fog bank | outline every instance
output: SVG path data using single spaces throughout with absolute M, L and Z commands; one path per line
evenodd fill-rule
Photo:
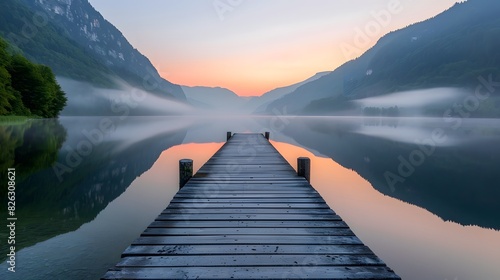
M 172 99 L 149 93 L 143 90 L 131 87 L 123 83 L 117 82 L 119 89 L 107 89 L 97 88 L 87 83 L 57 76 L 57 80 L 65 92 L 68 99 L 67 105 L 61 113 L 62 116 L 97 116 L 101 115 L 110 116 L 120 116 L 133 115 L 138 116 L 195 114 L 196 112 L 193 107 L 188 104 Z

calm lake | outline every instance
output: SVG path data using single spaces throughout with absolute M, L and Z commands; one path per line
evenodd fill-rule
M 296 157 L 307 156 L 312 160 L 311 182 L 332 208 L 346 221 L 357 236 L 405 280 L 437 279 L 444 280 L 491 280 L 500 278 L 500 120 L 480 119 L 447 120 L 441 119 L 403 118 L 281 117 L 262 117 L 201 118 L 195 117 L 63 117 L 58 120 L 35 120 L 22 123 L 0 125 L 2 200 L 1 220 L 6 224 L 6 172 L 8 168 L 16 168 L 16 273 L 7 272 L 6 255 L 8 251 L 6 226 L 2 224 L 0 250 L 4 257 L 0 269 L 0 279 L 97 279 L 118 261 L 122 252 L 155 218 L 168 204 L 178 189 L 178 160 L 191 157 L 195 164 L 195 171 L 219 149 L 225 140 L 226 132 L 271 132 L 272 143 L 295 168 Z

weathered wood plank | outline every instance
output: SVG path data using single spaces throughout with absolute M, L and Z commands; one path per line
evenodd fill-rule
M 247 172 L 241 171 L 241 172 L 230 174 L 223 172 L 216 173 L 212 172 L 204 173 L 206 172 L 198 172 L 193 178 L 193 182 L 200 181 L 209 183 L 215 180 L 226 179 L 230 178 L 236 182 L 241 181 L 248 181 L 252 180 L 255 182 L 259 181 L 268 182 L 291 182 L 295 181 L 300 182 L 300 179 L 290 179 L 290 176 L 294 176 L 297 174 L 292 171 L 261 172 Z
M 224 176 L 220 176 L 222 177 L 200 178 L 193 177 L 190 181 L 190 183 L 222 183 L 230 180 L 232 184 L 259 183 L 303 183 L 308 182 L 303 178 L 295 178 L 291 179 L 287 177 L 288 178 L 281 178 L 261 177 L 263 178 L 255 177 L 256 178 L 248 177 Z
M 258 184 L 243 184 L 227 182 L 221 182 L 213 184 L 195 183 L 189 183 L 185 185 L 186 190 L 183 187 L 183 192 L 196 191 L 202 192 L 207 191 L 265 191 L 277 191 L 281 192 L 292 191 L 311 191 L 310 187 L 303 184 L 290 185 L 286 184 L 281 185 L 279 184 L 270 184 L 266 185 Z
M 186 219 L 182 220 L 153 221 L 150 227 L 188 227 L 199 228 L 203 227 L 234 228 L 250 228 L 254 227 L 265 228 L 292 227 L 322 228 L 327 227 L 342 227 L 347 226 L 340 218 L 338 220 L 316 221 L 277 221 L 255 220 L 248 220 L 240 221 L 236 220 L 224 221 L 199 221 Z
M 373 255 L 278 255 L 270 254 L 268 255 L 247 255 L 205 256 L 163 256 L 141 257 L 125 257 L 115 266 L 120 267 L 189 267 L 195 264 L 199 267 L 224 267 L 247 266 L 344 266 L 379 266 L 384 264 L 379 258 Z
M 256 197 L 293 197 L 297 198 L 310 197 L 319 197 L 319 194 L 313 191 L 278 191 L 231 191 L 223 190 L 201 191 L 197 191 L 194 189 L 189 189 L 191 190 L 179 192 L 174 196 L 179 197 L 185 197 L 183 198 L 195 197 L 211 195 L 216 195 L 219 197 L 232 197 L 234 198 L 239 197 L 243 198 Z
M 122 256 L 152 256 L 175 255 L 247 255 L 272 254 L 279 255 L 284 254 L 317 255 L 321 254 L 328 255 L 334 254 L 343 255 L 355 255 L 359 254 L 364 255 L 373 253 L 366 245 L 351 245 L 347 244 L 339 245 L 281 245 L 261 245 L 257 244 L 251 245 L 244 245 L 226 244 L 224 245 L 160 245 L 138 246 L 129 246 L 124 252 Z
M 245 198 L 201 198 L 197 198 L 193 199 L 189 198 L 180 198 L 174 197 L 170 203 L 229 203 L 227 204 L 234 203 L 258 203 L 262 204 L 271 203 L 294 203 L 292 204 L 304 203 L 308 204 L 315 203 L 325 203 L 323 199 L 319 197 L 313 198 L 263 198 L 259 199 Z
M 151 237 L 147 236 L 142 236 L 133 241 L 132 245 L 185 245 L 208 244 L 216 245 L 217 244 L 244 244 L 291 245 L 295 244 L 308 245 L 321 245 L 330 244 L 334 245 L 347 244 L 354 244 L 359 245 L 364 244 L 355 236 L 317 236 L 313 235 L 297 236 L 285 236 L 263 235 L 265 234 L 257 236 L 253 235 L 229 235 L 207 236 L 170 236 L 166 237 L 158 236 Z
M 274 182 L 262 181 L 259 182 L 255 181 L 247 183 L 239 181 L 234 182 L 228 179 L 220 182 L 215 182 L 209 181 L 205 182 L 201 181 L 190 181 L 186 184 L 195 187 L 212 187 L 216 186 L 217 187 L 221 186 L 234 187 L 240 187 L 244 188 L 246 187 L 250 187 L 259 188 L 257 187 L 266 188 L 271 188 L 269 187 L 286 189 L 299 188 L 306 189 L 311 187 L 306 180 L 292 181 L 278 181 Z
M 188 235 L 192 236 L 197 235 L 268 235 L 299 235 L 297 236 L 306 235 L 315 235 L 338 236 L 354 236 L 353 232 L 348 228 L 286 228 L 282 227 L 276 228 L 217 228 L 213 227 L 209 228 L 188 228 L 190 227 L 182 228 L 177 227 L 175 228 L 158 228 L 148 227 L 141 236 L 157 236 L 184 235 Z
M 182 193 L 206 193 L 227 192 L 236 193 L 257 192 L 261 193 L 265 192 L 274 193 L 281 193 L 285 192 L 296 193 L 302 193 L 304 192 L 315 193 L 315 191 L 302 186 L 275 186 L 271 185 L 267 186 L 253 185 L 231 184 L 206 185 L 202 184 L 190 184 L 185 186 L 185 190 L 183 187 Z
M 146 279 L 150 280 L 157 279 L 247 279 L 328 279 L 332 280 L 355 279 L 368 279 L 377 280 L 400 279 L 393 271 L 388 268 L 383 266 L 367 267 L 359 267 L 317 266 L 310 266 L 293 268 L 280 266 L 276 267 L 258 267 L 260 266 L 248 267 L 245 266 L 241 267 L 191 267 L 173 268 L 166 270 L 163 268 L 151 267 L 146 269 L 142 268 L 117 268 L 106 273 L 103 279 Z
M 269 208 L 267 209 L 276 208 L 291 208 L 300 209 L 304 208 L 317 209 L 329 209 L 328 205 L 325 203 L 212 203 L 205 203 L 207 204 L 199 203 L 200 204 L 192 203 L 181 203 L 171 202 L 168 208 L 189 208 L 198 207 L 199 209 L 208 208 L 222 208 L 220 207 L 229 208 Z
M 278 209 L 271 209 L 261 208 L 257 209 L 249 208 L 240 209 L 228 208 L 185 208 L 181 209 L 177 208 L 166 208 L 161 214 L 202 214 L 200 213 L 209 214 L 276 214 L 302 214 L 331 215 L 335 215 L 334 211 L 330 209 L 292 209 L 288 208 Z
M 273 177 L 279 175 L 287 175 L 283 178 L 288 178 L 295 175 L 295 170 L 273 170 L 261 169 L 255 168 L 255 170 L 251 170 L 249 169 L 245 170 L 241 169 L 237 169 L 237 165 L 235 165 L 235 170 L 228 171 L 229 167 L 227 168 L 221 168 L 217 170 L 199 170 L 197 173 L 195 178 L 204 178 L 209 175 L 220 176 L 229 175 L 233 177 L 238 176 L 248 175 L 249 176 L 253 175 L 257 175 Z
M 341 219 L 335 215 L 324 215 L 302 214 L 210 214 L 201 213 L 197 214 L 161 214 L 157 217 L 156 221 L 169 220 L 204 220 L 217 221 L 240 220 L 257 220 L 280 221 L 292 220 L 301 221 L 307 221 L 311 220 L 316 221 L 333 220 L 333 221 Z
M 251 170 L 266 171 L 272 170 L 273 171 L 289 171 L 289 170 L 293 171 L 294 169 L 289 166 L 283 164 L 283 165 L 268 164 L 252 165 L 239 164 L 235 166 L 236 165 L 229 165 L 231 164 L 225 165 L 216 165 L 206 164 L 201 168 L 199 170 L 215 171 L 234 172 L 235 172 Z

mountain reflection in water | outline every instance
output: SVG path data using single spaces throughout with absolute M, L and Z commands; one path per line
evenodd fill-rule
M 461 238 L 466 235 L 493 241 L 498 232 L 483 228 L 500 229 L 499 181 L 500 151 L 496 147 L 500 141 L 500 121 L 479 119 L 464 120 L 458 129 L 440 119 L 383 118 L 293 117 L 268 117 L 199 118 L 195 117 L 131 117 L 125 120 L 104 117 L 78 118 L 65 117 L 58 120 L 34 120 L 14 125 L 0 125 L 0 142 L 2 149 L 1 168 L 15 167 L 17 175 L 18 258 L 28 265 L 17 279 L 36 279 L 41 268 L 47 277 L 62 276 L 76 279 L 97 278 L 119 258 L 121 252 L 167 204 L 177 187 L 177 161 L 185 156 L 195 159 L 195 167 L 199 167 L 225 141 L 226 131 L 241 132 L 259 132 L 270 131 L 273 142 L 294 166 L 295 157 L 304 155 L 305 148 L 313 160 L 313 184 L 333 208 L 350 224 L 361 239 L 406 279 L 419 279 L 408 263 L 431 258 L 424 254 L 416 254 L 417 248 L 408 248 L 402 259 L 398 248 L 391 248 L 395 244 L 408 244 L 412 234 L 404 230 L 404 223 L 428 225 L 432 224 L 437 228 L 447 227 L 446 235 L 441 236 L 429 229 L 444 251 L 449 252 L 445 239 Z M 443 220 L 476 227 L 444 226 L 423 213 L 419 207 L 429 210 Z M 401 217 L 379 222 L 366 211 Z M 430 277 L 454 278 L 436 268 L 428 271 Z M 72 257 L 66 258 L 44 255 L 48 251 L 68 252 Z M 106 132 L 100 128 L 103 120 L 110 121 L 113 128 Z M 37 261 L 44 257 L 54 268 L 48 269 Z M 414 242 L 426 242 L 427 235 L 413 236 Z M 443 260 L 438 266 L 450 267 L 457 264 Z M 90 258 L 89 254 L 101 247 L 98 258 Z M 495 255 L 476 244 L 491 259 Z M 88 238 L 93 238 L 94 247 L 80 248 L 89 244 Z M 465 247 L 455 247 L 455 251 L 464 253 Z M 57 266 L 69 266 L 63 273 Z M 421 243 L 420 248 L 428 248 L 427 252 L 434 250 Z M 495 266 L 488 266 L 487 272 L 491 274 Z M 82 267 L 87 269 L 72 271 L 72 267 Z M 3 253 L 7 248 L 4 242 L 0 247 Z M 0 238 L 5 239 L 7 234 L 2 230 Z M 478 272 L 468 268 L 476 278 Z

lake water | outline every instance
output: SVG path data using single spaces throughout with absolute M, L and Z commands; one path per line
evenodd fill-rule
M 500 120 L 478 119 L 457 120 L 402 118 L 398 119 L 319 117 L 275 117 L 198 118 L 194 117 L 133 117 L 121 118 L 95 117 L 64 117 L 57 120 L 40 120 L 0 126 L 2 185 L 0 192 L 2 200 L 1 220 L 6 224 L 6 169 L 16 167 L 16 273 L 7 272 L 7 232 L 4 225 L 0 233 L 0 250 L 4 260 L 0 267 L 0 279 L 97 279 L 118 261 L 121 253 L 154 219 L 168 204 L 178 189 L 178 161 L 183 158 L 193 158 L 196 170 L 224 143 L 227 131 L 240 132 L 271 132 L 272 144 L 294 165 L 298 156 L 309 156 L 312 161 L 312 184 L 361 239 L 367 245 L 404 279 L 492 280 L 500 277 L 500 128 Z

